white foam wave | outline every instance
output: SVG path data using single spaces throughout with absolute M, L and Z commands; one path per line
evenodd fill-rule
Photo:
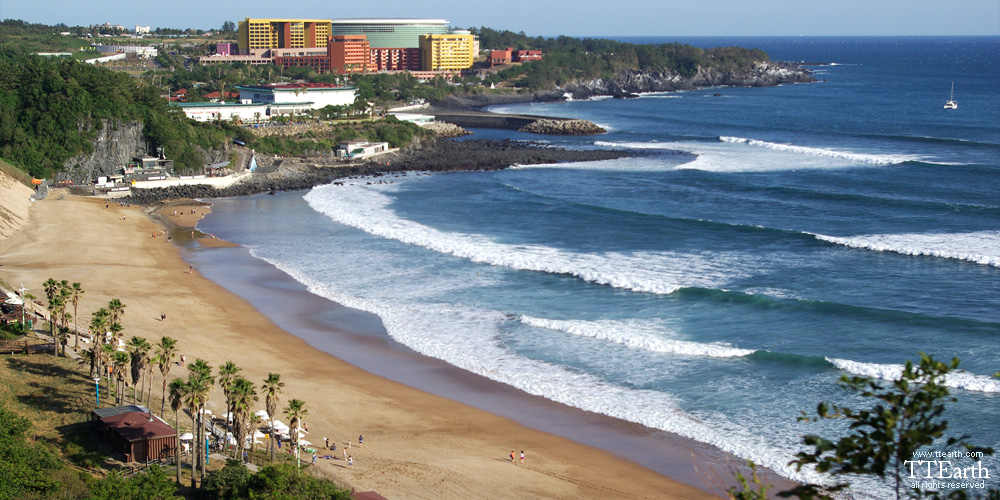
M 900 380 L 905 366 L 898 364 L 883 364 L 865 363 L 842 359 L 832 358 L 825 358 L 837 368 L 858 375 L 891 381 Z M 971 391 L 994 393 L 1000 392 L 1000 379 L 963 372 L 954 372 L 947 375 L 944 380 L 944 386 Z
M 631 321 L 624 322 L 607 320 L 593 321 L 571 320 L 556 320 L 523 316 L 519 319 L 524 325 L 568 333 L 573 335 L 609 341 L 637 350 L 695 356 L 702 356 L 722 358 L 740 357 L 752 354 L 754 350 L 742 349 L 723 344 L 709 344 L 663 338 L 662 325 L 653 325 Z
M 731 279 L 739 276 L 737 262 L 723 254 L 702 255 L 667 252 L 635 252 L 577 253 L 543 245 L 499 243 L 483 235 L 442 231 L 399 217 L 389 208 L 391 198 L 382 192 L 394 189 L 399 184 L 357 184 L 340 186 L 328 185 L 315 188 L 304 197 L 313 209 L 342 224 L 357 228 L 371 234 L 476 262 L 513 269 L 567 275 L 589 282 L 632 291 L 659 294 L 670 294 L 683 287 L 720 288 Z
M 854 248 L 916 256 L 930 256 L 968 261 L 977 264 L 1000 267 L 1000 231 L 981 231 L 964 233 L 915 233 L 862 235 L 847 237 L 838 237 L 816 234 L 812 235 L 819 240 Z
M 880 165 L 891 165 L 920 159 L 918 157 L 902 155 L 870 154 L 855 153 L 829 149 L 799 146 L 788 144 L 770 142 L 753 139 L 737 137 L 721 136 L 720 141 L 728 143 L 739 143 L 771 149 L 815 156 L 822 156 L 846 160 L 853 162 Z
M 532 394 L 587 411 L 594 412 L 694 439 L 772 469 L 793 480 L 822 480 L 814 472 L 798 471 L 786 464 L 798 449 L 778 446 L 762 435 L 751 433 L 741 424 L 715 413 L 697 417 L 682 410 L 672 396 L 664 392 L 624 387 L 566 367 L 520 356 L 503 347 L 498 341 L 500 324 L 508 320 L 506 315 L 496 311 L 446 304 L 415 303 L 383 297 L 358 297 L 340 292 L 333 287 L 311 279 L 306 272 L 261 256 L 259 251 L 251 251 L 252 255 L 267 261 L 306 286 L 310 292 L 349 307 L 377 315 L 393 339 L 421 354 L 439 359 L 457 367 Z

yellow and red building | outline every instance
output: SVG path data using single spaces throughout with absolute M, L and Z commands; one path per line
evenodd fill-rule
M 327 40 L 331 31 L 331 20 L 301 19 L 261 19 L 247 18 L 239 23 L 239 50 L 241 54 L 249 54 L 251 50 L 283 48 L 287 49 L 300 48 L 326 47 Z

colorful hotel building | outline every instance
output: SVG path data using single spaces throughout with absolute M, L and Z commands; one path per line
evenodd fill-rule
M 474 58 L 474 36 L 467 30 L 455 30 L 445 34 L 428 34 L 419 36 L 419 41 L 423 62 L 423 70 L 428 71 L 451 70 L 460 70 L 472 67 Z
M 239 48 L 240 54 L 250 54 L 253 49 L 267 49 L 321 48 L 326 47 L 327 39 L 330 34 L 331 26 L 331 20 L 279 19 L 255 19 L 247 18 L 239 23 Z

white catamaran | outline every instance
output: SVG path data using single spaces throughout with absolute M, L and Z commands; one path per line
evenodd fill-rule
M 954 100 L 954 84 L 952 81 L 951 97 L 946 103 L 943 107 L 945 108 L 943 109 L 957 109 L 958 106 L 957 101 Z

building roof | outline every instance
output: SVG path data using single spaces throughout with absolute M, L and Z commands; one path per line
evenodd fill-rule
M 314 103 L 310 101 L 303 101 L 305 102 L 283 103 L 284 102 L 266 103 L 256 102 L 247 104 L 235 102 L 216 102 L 174 103 L 174 105 L 184 108 L 211 107 L 255 107 L 278 106 L 298 106 L 310 104 Z
M 177 432 L 169 425 L 158 417 L 146 412 L 131 411 L 101 418 L 101 421 L 128 441 L 133 441 L 156 438 L 176 436 Z
M 429 24 L 448 25 L 449 21 L 442 19 L 428 19 L 406 18 L 357 18 L 353 19 L 340 19 L 330 20 L 333 25 L 341 24 Z
M 267 91 L 293 91 L 305 89 L 308 90 L 356 90 L 354 87 L 340 86 L 336 84 L 328 83 L 298 83 L 296 84 L 282 84 L 260 85 L 236 86 L 235 88 L 242 90 Z

